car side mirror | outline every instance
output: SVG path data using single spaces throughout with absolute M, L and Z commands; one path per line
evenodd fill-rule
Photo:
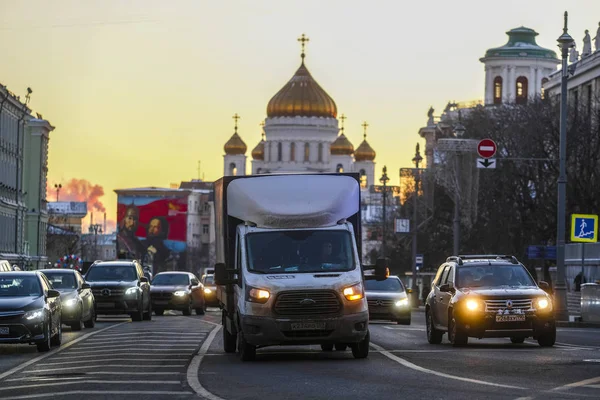
M 47 297 L 50 298 L 55 298 L 60 297 L 60 292 L 54 289 L 49 289 L 47 292 Z
M 538 285 L 540 288 L 541 289 L 548 293 L 552 293 L 550 292 L 552 291 L 550 285 L 545 281 L 540 281 L 539 280 Z
M 149 283 L 149 279 L 146 277 L 141 277 L 140 280 L 141 283 Z
M 83 283 L 81 287 L 82 290 L 87 289 L 91 289 L 91 285 L 88 283 Z
M 442 292 L 449 292 L 451 291 L 450 286 L 448 283 L 444 283 L 446 284 L 441 285 L 439 289 L 441 293 Z

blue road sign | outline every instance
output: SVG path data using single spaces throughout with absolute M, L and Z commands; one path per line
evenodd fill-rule
M 598 215 L 578 214 L 572 214 L 571 223 L 571 242 L 597 242 L 598 226 Z
M 423 254 L 417 254 L 416 257 L 415 261 L 417 270 L 419 270 L 423 265 Z

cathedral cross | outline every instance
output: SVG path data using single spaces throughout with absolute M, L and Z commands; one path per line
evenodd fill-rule
M 301 42 L 302 51 L 301 55 L 302 61 L 304 61 L 305 55 L 305 46 L 306 44 L 309 40 L 309 38 L 305 36 L 304 32 L 301 37 L 297 39 L 300 43 Z
M 367 127 L 369 126 L 367 122 L 365 120 L 361 126 L 363 127 L 364 133 L 364 139 L 366 140 L 367 131 Z
M 232 118 L 234 119 L 235 123 L 235 133 L 237 133 L 238 125 L 238 120 L 242 118 L 236 113 Z
M 345 121 L 347 118 L 343 113 L 339 118 L 341 121 L 341 130 L 343 134 L 344 132 L 344 127 Z

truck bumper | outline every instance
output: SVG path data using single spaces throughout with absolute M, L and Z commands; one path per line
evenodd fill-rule
M 359 313 L 330 318 L 301 319 L 246 316 L 240 317 L 245 340 L 250 344 L 258 346 L 281 345 L 300 345 L 338 343 L 350 344 L 360 342 L 367 335 L 369 315 L 367 311 Z

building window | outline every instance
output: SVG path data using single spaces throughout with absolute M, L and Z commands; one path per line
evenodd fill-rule
M 541 91 L 540 96 L 541 94 L 541 99 L 545 99 L 545 90 L 544 85 L 548 82 L 548 78 L 543 78 L 541 81 Z
M 229 175 L 232 176 L 236 176 L 237 174 L 237 168 L 235 163 L 230 163 L 229 168 Z
M 528 95 L 528 81 L 526 77 L 521 76 L 517 78 L 516 83 L 516 103 L 519 104 L 525 104 L 527 103 Z
M 203 234 L 208 234 L 209 232 L 209 225 L 207 224 L 203 224 L 202 229 Z
M 367 183 L 368 185 L 366 173 L 364 169 L 361 169 L 359 173 L 360 177 L 360 185 L 362 189 L 367 188 Z
M 323 162 L 323 145 L 324 144 L 320 143 L 318 145 L 318 162 Z
M 304 162 L 308 162 L 310 161 L 309 157 L 310 153 L 310 145 L 309 143 L 305 143 L 304 150 Z
M 503 82 L 501 77 L 497 76 L 494 80 L 494 93 L 493 104 L 502 104 L 502 86 Z
M 290 146 L 290 161 L 295 161 L 295 150 L 296 152 L 295 146 L 296 148 L 295 143 L 296 142 L 292 142 Z
M 336 168 L 336 172 L 339 173 L 343 173 L 344 171 L 343 166 L 342 164 L 338 164 Z
M 278 142 L 277 147 L 278 154 L 277 155 L 277 161 L 281 162 L 282 160 L 282 143 L 280 142 Z

